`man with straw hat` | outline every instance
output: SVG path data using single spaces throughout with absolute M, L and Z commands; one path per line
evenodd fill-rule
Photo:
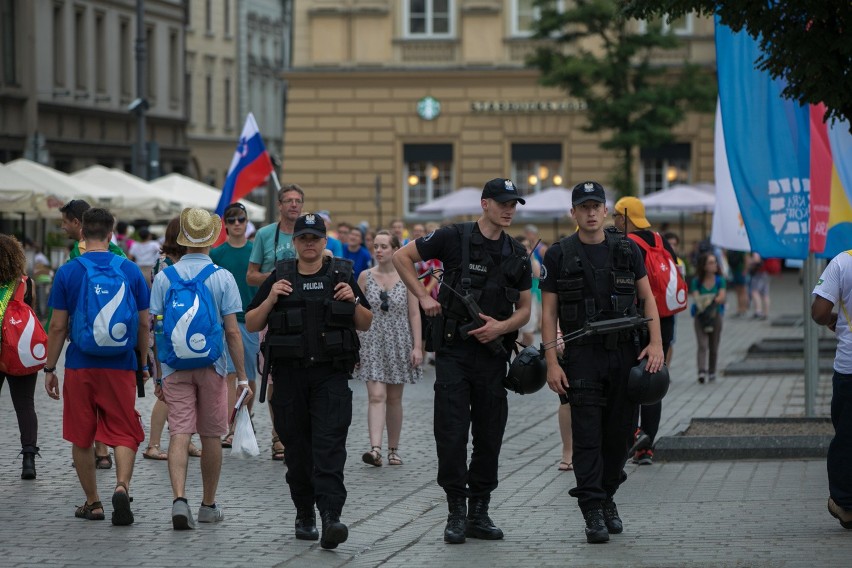
M 151 291 L 151 314 L 164 316 L 167 348 L 158 350 L 163 372 L 162 382 L 156 386 L 155 394 L 167 403 L 170 435 L 169 454 L 169 472 L 174 495 L 172 521 L 174 530 L 192 529 L 196 526 L 185 495 L 188 444 L 193 433 L 198 432 L 202 443 L 201 471 L 203 488 L 203 497 L 198 513 L 198 522 L 218 522 L 223 520 L 223 511 L 216 503 L 216 492 L 222 464 L 221 437 L 228 432 L 228 417 L 226 367 L 221 330 L 223 324 L 225 341 L 237 375 L 237 395 L 248 388 L 241 335 L 235 315 L 242 311 L 241 297 L 233 274 L 212 264 L 209 253 L 221 230 L 221 218 L 202 209 L 186 208 L 181 213 L 177 243 L 187 247 L 188 251 L 177 263 L 157 274 Z M 213 319 L 210 331 L 189 326 L 206 319 Z M 174 301 L 182 296 L 195 283 L 194 296 L 188 301 Z M 179 315 L 178 324 L 171 326 L 169 320 Z M 211 353 L 220 355 L 213 362 Z

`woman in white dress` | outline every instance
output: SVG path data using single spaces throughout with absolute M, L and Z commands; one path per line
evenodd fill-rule
M 378 467 L 383 464 L 381 451 L 383 431 L 387 426 L 388 438 L 388 465 L 403 465 L 398 452 L 403 417 L 402 398 L 404 384 L 414 384 L 422 378 L 422 338 L 419 305 L 414 295 L 410 293 L 402 282 L 391 261 L 392 254 L 401 247 L 396 237 L 384 230 L 377 233 L 373 247 L 377 266 L 361 272 L 358 282 L 373 310 L 373 322 L 369 331 L 359 333 L 361 344 L 360 363 L 353 373 L 355 378 L 366 382 L 369 397 L 368 426 L 371 449 L 362 456 L 364 462 Z

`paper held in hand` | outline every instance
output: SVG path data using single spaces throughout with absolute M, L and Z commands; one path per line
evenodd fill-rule
M 251 391 L 247 388 L 242 391 L 242 392 L 235 404 L 231 415 L 229 423 L 233 423 L 235 419 L 237 412 L 242 405 L 249 392 Z

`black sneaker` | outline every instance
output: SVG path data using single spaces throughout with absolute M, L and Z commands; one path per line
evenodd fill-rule
M 651 438 L 645 433 L 641 429 L 637 429 L 634 435 L 634 443 L 628 451 L 628 455 L 632 454 L 636 454 L 641 451 L 651 448 Z
M 605 524 L 609 533 L 612 534 L 621 534 L 623 531 L 623 524 L 618 512 L 616 505 L 612 499 L 609 499 L 603 502 L 602 508 Z
M 609 541 L 609 532 L 605 523 L 603 510 L 600 508 L 587 510 L 583 513 L 586 524 L 585 532 L 588 543 L 604 543 Z

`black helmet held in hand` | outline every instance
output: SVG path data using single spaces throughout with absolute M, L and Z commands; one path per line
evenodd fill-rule
M 660 402 L 667 392 L 670 384 L 670 379 L 667 367 L 664 365 L 655 373 L 646 372 L 647 358 L 643 358 L 639 364 L 631 368 L 628 378 L 627 389 L 628 399 L 635 404 L 650 405 Z
M 522 395 L 535 393 L 543 387 L 546 381 L 547 368 L 543 356 L 538 348 L 530 345 L 521 350 L 511 363 L 508 373 L 502 384 L 507 389 Z

